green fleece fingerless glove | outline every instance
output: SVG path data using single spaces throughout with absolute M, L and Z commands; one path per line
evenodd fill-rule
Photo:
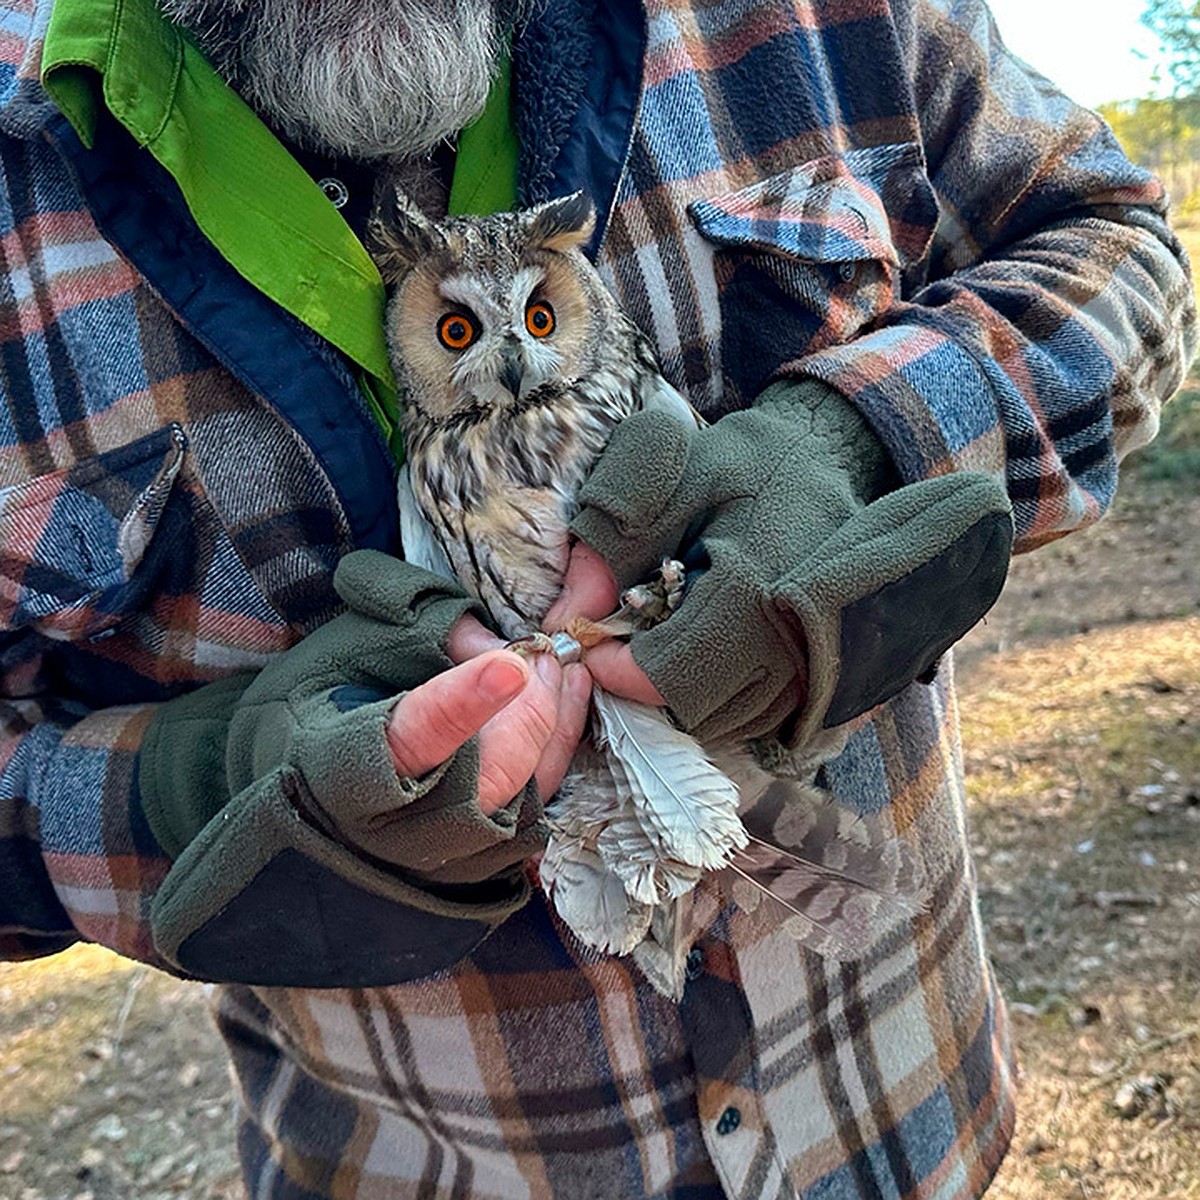
M 138 778 L 142 809 L 155 838 L 174 862 L 151 906 L 151 927 L 158 951 L 188 974 L 210 980 L 296 986 L 371 986 L 404 981 L 451 964 L 525 901 L 529 889 L 521 865 L 544 841 L 536 792 L 531 789 L 489 818 L 477 803 L 478 757 L 474 740 L 430 775 L 415 781 L 399 777 L 384 736 L 396 697 L 450 666 L 443 647 L 453 625 L 466 612 L 480 610 L 451 583 L 378 552 L 360 551 L 340 563 L 333 583 L 348 609 L 257 673 L 222 680 L 160 706 L 143 739 Z
M 631 639 L 632 653 L 684 727 L 705 741 L 775 737 L 801 751 L 828 730 L 882 703 L 920 676 L 992 606 L 1004 582 L 1012 543 L 1011 509 L 1002 482 L 983 473 L 958 473 L 901 486 L 879 440 L 850 402 L 823 382 L 807 379 L 773 384 L 753 407 L 692 432 L 670 417 L 646 411 L 621 422 L 583 489 L 573 531 L 602 555 L 624 585 L 645 577 L 666 553 L 682 558 L 689 575 L 683 603 L 669 621 Z

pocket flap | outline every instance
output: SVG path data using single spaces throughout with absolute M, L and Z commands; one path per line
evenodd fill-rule
M 0 490 L 0 625 L 11 630 L 35 623 L 47 636 L 65 638 L 91 635 L 115 623 L 128 608 L 129 585 L 151 539 L 183 461 L 187 440 L 182 427 L 173 424 L 137 441 L 7 489 Z
M 815 159 L 732 192 L 692 202 L 688 214 L 704 238 L 721 245 L 737 246 L 819 262 L 840 262 L 877 259 L 902 267 L 920 260 L 928 248 L 937 219 L 937 200 L 924 170 L 921 150 L 914 142 L 859 149 Z

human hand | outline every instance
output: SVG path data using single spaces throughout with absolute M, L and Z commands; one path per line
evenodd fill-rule
M 197 978 L 284 986 L 374 986 L 413 978 L 453 963 L 523 902 L 529 891 L 523 863 L 545 843 L 540 805 L 531 776 L 549 795 L 570 756 L 587 672 L 564 674 L 556 662 L 530 667 L 463 615 L 479 609 L 454 584 L 378 552 L 360 550 L 340 563 L 334 582 L 348 609 L 254 674 L 232 677 L 162 704 L 143 740 L 138 777 L 144 816 L 172 865 L 155 898 L 151 922 L 156 946 L 164 959 Z M 461 664 L 447 654 L 452 640 Z
M 919 676 L 991 606 L 1005 577 L 1012 537 L 1010 507 L 1002 483 L 983 473 L 960 472 L 900 487 L 883 446 L 856 408 L 827 384 L 811 379 L 775 384 L 752 406 L 695 431 L 651 410 L 622 421 L 582 489 L 573 531 L 612 565 L 621 584 L 644 578 L 667 552 L 683 559 L 690 580 L 682 603 L 668 621 L 632 636 L 629 652 L 686 730 L 707 741 L 778 736 L 796 747 L 888 699 Z
M 453 626 L 446 649 L 455 666 L 406 693 L 393 708 L 387 728 L 388 745 L 400 777 L 418 779 L 454 755 L 473 735 L 478 737 L 479 766 L 478 801 L 488 817 L 509 804 L 533 778 L 542 799 L 553 795 L 560 785 L 586 725 L 591 682 L 588 672 L 580 663 L 562 668 L 551 655 L 537 655 L 532 664 L 512 650 L 468 613 Z
M 565 628 L 576 617 L 599 620 L 609 615 L 618 607 L 620 591 L 615 576 L 603 559 L 585 543 L 577 542 L 572 548 L 561 594 L 547 613 L 544 623 L 546 629 L 553 631 Z M 588 649 L 586 657 L 586 666 L 591 678 L 607 692 L 652 706 L 662 706 L 665 702 L 658 690 L 634 660 L 628 644 L 614 639 Z

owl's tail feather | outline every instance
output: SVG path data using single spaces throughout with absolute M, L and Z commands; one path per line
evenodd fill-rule
M 663 710 L 611 695 L 596 687 L 593 692 L 597 739 L 605 754 L 623 801 L 661 858 L 705 870 L 726 866 L 734 852 L 747 844 L 746 834 L 738 817 L 738 789 L 725 773 L 714 766 L 696 740 L 675 727 Z
M 686 978 L 687 957 L 693 940 L 690 917 L 691 893 L 655 906 L 646 935 L 633 949 L 632 954 L 635 962 L 652 985 L 662 995 L 677 1002 L 682 999 Z

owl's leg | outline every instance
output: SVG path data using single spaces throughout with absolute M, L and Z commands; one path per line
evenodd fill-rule
M 566 631 L 549 634 L 539 631 L 508 643 L 507 648 L 522 656 L 530 659 L 539 654 L 550 654 L 555 656 L 562 665 L 566 665 L 581 661 L 584 647 Z
M 567 631 L 586 648 L 610 638 L 626 638 L 639 631 L 651 628 L 669 617 L 682 600 L 685 580 L 685 571 L 682 562 L 664 557 L 656 578 L 628 589 L 621 594 L 621 608 L 600 622 L 578 617 L 569 624 Z

